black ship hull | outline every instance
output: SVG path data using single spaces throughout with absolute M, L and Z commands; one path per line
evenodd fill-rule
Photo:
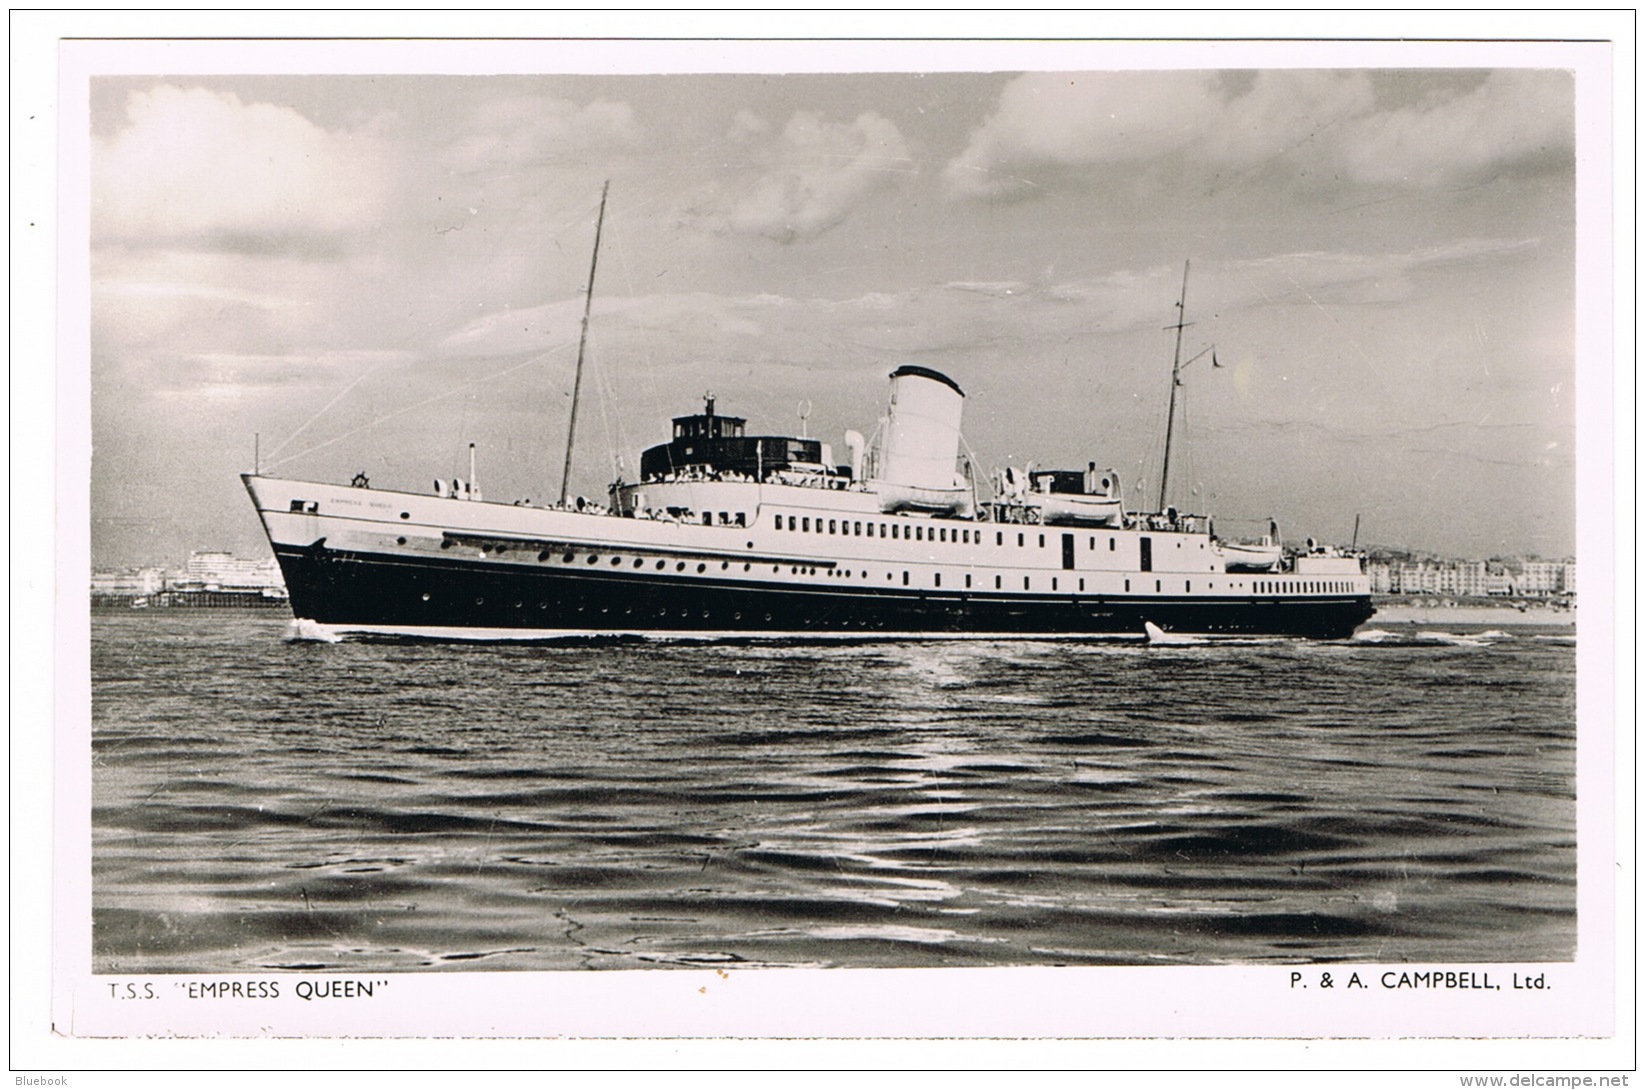
M 682 579 L 611 570 L 522 567 L 517 564 L 366 554 L 317 545 L 276 547 L 295 617 L 348 631 L 506 638 L 576 634 L 650 634 L 800 636 L 1143 636 L 1148 623 L 1168 633 L 1345 639 L 1374 613 L 1369 595 L 1271 596 L 1113 596 L 956 591 L 857 586 L 797 586 L 737 579 L 733 572 Z

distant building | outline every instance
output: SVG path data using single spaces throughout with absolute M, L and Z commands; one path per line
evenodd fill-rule
M 1489 596 L 1497 596 L 1508 597 L 1517 596 L 1520 592 L 1518 584 L 1514 574 L 1511 569 L 1503 566 L 1488 566 L 1486 580 L 1485 593 Z
M 1460 596 L 1477 597 L 1489 594 L 1491 575 L 1488 564 L 1483 561 L 1459 561 L 1456 566 L 1456 593 Z
M 272 558 L 262 561 L 239 558 L 228 552 L 212 551 L 193 551 L 190 556 L 183 573 L 175 583 L 173 588 L 182 591 L 196 590 L 232 592 L 239 591 L 284 591 L 284 581 L 277 562 Z
M 168 572 L 158 567 L 92 572 L 90 598 L 94 608 L 155 607 L 277 606 L 286 603 L 287 594 L 277 562 L 242 559 L 222 551 L 194 551 L 182 572 Z
M 1574 560 L 1545 561 L 1533 559 L 1509 562 L 1474 560 L 1402 560 L 1370 561 L 1366 567 L 1373 593 L 1470 597 L 1506 597 L 1574 595 L 1576 584 L 1576 565 Z
M 1441 563 L 1426 561 L 1403 562 L 1393 566 L 1391 573 L 1392 593 L 1440 595 L 1456 593 L 1457 578 L 1455 568 Z
M 1521 593 L 1542 596 L 1555 595 L 1566 591 L 1566 568 L 1572 569 L 1570 582 L 1574 585 L 1574 564 L 1562 561 L 1528 560 L 1521 563 L 1520 586 Z
M 95 597 L 140 597 L 159 593 L 166 588 L 167 580 L 165 571 L 157 566 L 113 571 L 94 572 L 91 581 L 91 594 Z

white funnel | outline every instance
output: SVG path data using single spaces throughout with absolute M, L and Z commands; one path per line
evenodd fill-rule
M 964 394 L 955 382 L 935 370 L 909 365 L 892 372 L 891 407 L 878 467 L 878 478 L 886 483 L 925 489 L 953 490 Z

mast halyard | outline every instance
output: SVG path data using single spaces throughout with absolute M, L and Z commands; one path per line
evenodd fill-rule
M 603 221 L 609 184 L 609 179 L 602 188 L 602 192 L 582 320 L 568 429 L 568 433 L 559 502 L 563 508 L 567 503 L 569 495 L 569 480 L 571 472 L 577 417 L 584 367 L 586 344 Z
M 1184 329 L 1188 323 L 1184 322 L 1186 294 L 1190 263 L 1185 261 L 1182 289 L 1177 306 L 1179 311 L 1178 320 L 1174 327 L 1176 331 L 1175 347 L 1168 407 L 1168 414 L 1159 498 L 1156 510 L 1162 512 L 1166 510 L 1167 494 L 1173 435 L 1177 389 L 1180 384 L 1182 338 Z

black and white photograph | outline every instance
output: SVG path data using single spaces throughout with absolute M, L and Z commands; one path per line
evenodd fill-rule
M 85 434 L 59 439 L 60 525 L 84 538 L 57 556 L 84 704 L 58 698 L 55 783 L 79 925 L 55 933 L 59 1034 L 577 1036 L 1610 1037 L 1616 952 L 1610 646 L 1613 638 L 1610 101 L 1604 44 L 1074 43 L 688 46 L 558 42 L 79 44 L 65 47 L 62 202 L 64 313 L 58 355 Z

